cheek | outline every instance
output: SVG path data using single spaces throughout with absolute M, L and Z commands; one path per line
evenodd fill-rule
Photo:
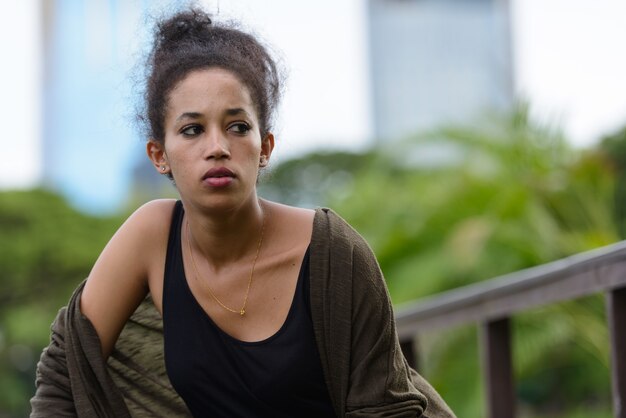
M 185 159 L 185 155 L 184 148 L 179 145 L 181 144 L 176 144 L 176 140 L 165 141 L 165 153 L 168 159 L 172 163 L 183 161 Z
M 184 155 L 180 153 L 176 147 L 166 146 L 165 149 L 165 157 L 172 171 L 174 171 L 177 176 L 184 174 L 186 165 L 184 158 Z
M 256 152 L 251 153 L 250 158 L 249 156 L 250 164 L 254 166 L 258 169 L 258 166 L 260 162 L 260 157 L 261 151 L 259 150 L 254 151 Z

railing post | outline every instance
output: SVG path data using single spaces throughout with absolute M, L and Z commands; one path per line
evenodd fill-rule
M 487 414 L 488 418 L 514 418 L 516 406 L 514 391 L 511 352 L 510 319 L 505 318 L 487 322 L 482 324 L 481 335 L 482 342 L 483 372 L 486 384 Z
M 607 292 L 607 317 L 610 334 L 611 354 L 611 364 L 613 407 L 613 415 L 617 418 L 626 418 L 626 411 L 624 407 L 624 402 L 626 399 L 626 294 L 626 288 L 619 288 Z

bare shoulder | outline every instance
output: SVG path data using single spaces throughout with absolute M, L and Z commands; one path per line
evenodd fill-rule
M 135 254 L 136 262 L 141 262 L 142 256 L 146 256 L 148 260 L 153 256 L 152 251 L 163 244 L 163 239 L 168 233 L 175 200 L 171 199 L 158 199 L 144 204 L 133 212 L 122 225 L 107 245 L 106 251 L 116 247 L 121 247 L 123 256 L 128 250 Z
M 295 228 L 308 230 L 312 229 L 312 225 L 315 214 L 315 210 L 296 207 L 273 202 L 266 201 L 267 209 L 270 217 L 280 221 L 281 224 L 288 228 Z
M 142 281 L 146 281 L 153 287 L 155 280 L 162 277 L 162 267 L 167 247 L 167 243 L 174 206 L 176 201 L 172 199 L 161 199 L 148 202 L 137 209 L 127 220 L 116 234 L 121 236 L 119 240 L 112 239 L 109 245 L 119 245 L 121 254 L 133 254 L 134 261 L 138 267 L 142 267 L 140 274 Z
M 172 199 L 162 199 L 148 202 L 137 209 L 132 213 L 120 227 L 111 239 L 101 254 L 101 258 L 109 254 L 117 256 L 112 261 L 121 261 L 116 259 L 118 257 L 122 259 L 127 257 L 132 253 L 135 264 L 139 263 L 145 254 L 150 256 L 150 250 L 154 245 L 161 244 L 155 241 L 155 239 L 168 234 L 170 221 L 175 201 Z M 93 268 L 97 269 L 100 258 Z
M 276 251 L 303 253 L 310 243 L 312 233 L 315 211 L 310 209 L 306 209 L 265 201 L 268 220 L 267 228 L 270 229 L 273 236 L 273 246 Z
M 127 224 L 132 227 L 141 228 L 144 232 L 153 231 L 160 231 L 167 223 L 168 229 L 174 205 L 176 201 L 173 199 L 159 199 L 157 200 L 153 200 L 144 204 L 140 207 L 130 216 L 125 224 Z

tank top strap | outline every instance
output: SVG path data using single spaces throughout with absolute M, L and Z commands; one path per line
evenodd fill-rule
M 177 200 L 174 207 L 170 228 L 166 255 L 165 266 L 163 298 L 163 307 L 164 315 L 168 302 L 168 297 L 171 293 L 172 287 L 177 276 L 177 271 L 184 270 L 183 265 L 181 246 L 181 237 L 182 223 L 184 216 L 184 208 L 181 200 Z

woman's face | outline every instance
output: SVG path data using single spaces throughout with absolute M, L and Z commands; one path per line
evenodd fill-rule
M 219 209 L 232 210 L 256 200 L 256 184 L 259 168 L 267 164 L 274 145 L 272 134 L 261 139 L 258 117 L 247 87 L 243 84 L 229 71 L 217 68 L 210 68 L 190 72 L 169 94 L 164 122 L 165 132 L 164 145 L 154 141 L 148 142 L 148 154 L 161 174 L 171 172 L 182 199 L 189 205 L 197 205 Z

